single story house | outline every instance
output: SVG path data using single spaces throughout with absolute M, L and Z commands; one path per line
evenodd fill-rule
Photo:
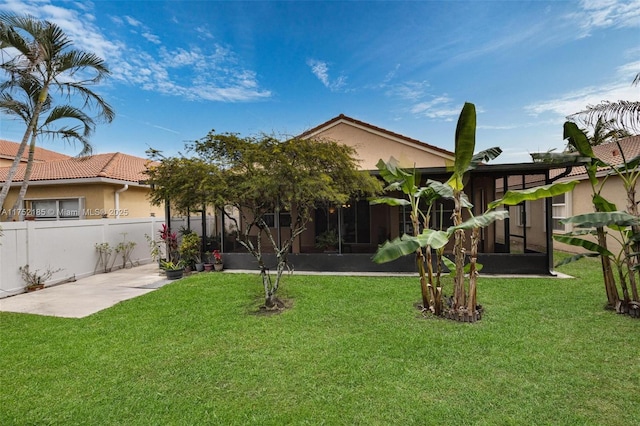
M 106 218 L 164 216 L 164 207 L 151 205 L 148 198 L 150 187 L 144 183 L 147 159 L 121 153 L 98 154 L 85 157 L 71 157 L 38 147 L 27 192 L 18 215 L 20 220 L 28 219 L 41 220 L 69 220 Z M 6 213 L 13 207 L 23 180 L 26 165 L 26 161 L 20 164 L 4 204 L 0 220 L 11 220 Z M 19 144 L 1 140 L 0 183 L 4 183 L 7 178 L 10 164 L 15 156 Z
M 296 270 L 416 272 L 414 256 L 407 256 L 386 264 L 374 264 L 370 259 L 380 243 L 412 232 L 408 211 L 403 208 L 384 205 L 370 205 L 369 200 L 354 200 L 344 205 L 316 211 L 314 219 L 293 246 L 289 261 Z M 331 140 L 351 146 L 356 150 L 362 169 L 377 175 L 376 163 L 381 159 L 386 161 L 393 156 L 406 168 L 417 168 L 424 179 L 447 180 L 450 174 L 447 168 L 454 160 L 453 152 L 389 131 L 344 115 L 340 115 L 303 133 L 298 137 L 322 140 Z M 524 205 L 510 207 L 510 219 L 492 225 L 482 230 L 479 261 L 484 264 L 484 273 L 512 273 L 551 274 L 553 266 L 551 199 L 536 202 L 545 215 L 526 214 L 532 207 Z M 471 172 L 467 194 L 474 205 L 476 214 L 481 214 L 490 202 L 501 197 L 505 189 L 521 189 L 547 184 L 566 175 L 561 173 L 551 177 L 549 164 L 540 163 L 484 165 Z M 228 224 L 218 223 L 215 229 L 221 239 L 226 268 L 255 269 L 255 262 L 228 232 Z M 435 205 L 431 223 L 446 230 L 451 223 L 452 202 L 444 199 Z M 326 253 L 316 247 L 316 240 L 323 232 L 334 229 L 338 233 L 340 242 L 336 253 Z M 282 212 L 279 217 L 269 221 L 272 234 L 286 238 L 290 216 Z

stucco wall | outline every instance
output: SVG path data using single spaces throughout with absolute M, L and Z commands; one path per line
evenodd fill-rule
M 413 166 L 420 167 L 441 167 L 446 166 L 445 159 L 440 152 L 430 151 L 426 148 L 419 148 L 415 145 L 398 139 L 392 140 L 382 135 L 370 132 L 344 123 L 340 123 L 314 136 L 315 139 L 329 139 L 355 148 L 361 161 L 360 167 L 365 170 L 376 170 L 376 165 L 380 159 L 388 161 L 391 156 L 397 159 L 402 167 L 412 168 Z
M 101 219 L 105 213 L 109 218 L 116 218 L 115 191 L 124 186 L 105 183 L 87 184 L 40 185 L 38 184 L 29 185 L 25 199 L 41 199 L 84 198 L 84 219 Z M 164 217 L 164 206 L 151 206 L 148 198 L 149 188 L 130 186 L 125 192 L 119 193 L 120 201 L 119 206 L 121 217 L 129 217 L 133 218 L 148 217 L 153 214 L 157 217 Z M 12 187 L 5 201 L 4 208 L 8 210 L 12 207 L 17 197 L 19 187 Z M 7 220 L 6 215 L 1 215 L 0 220 Z
M 580 214 L 590 213 L 594 211 L 592 201 L 592 189 L 590 183 L 586 180 L 580 182 L 574 189 L 568 198 L 569 205 L 568 210 L 569 216 L 574 216 Z M 620 178 L 614 176 L 607 179 L 601 194 L 607 200 L 615 204 L 618 210 L 623 211 L 627 211 L 627 196 Z M 584 249 L 554 241 L 554 248 L 560 250 L 576 253 L 586 252 Z M 616 254 L 620 249 L 620 245 L 611 235 L 608 239 L 608 248 Z M 617 231 L 609 230 L 608 228 L 608 233 L 617 235 Z M 572 231 L 571 227 L 567 227 L 567 231 Z M 595 242 L 595 237 L 590 239 Z M 638 187 L 636 183 L 636 192 Z M 561 234 L 563 232 L 554 232 Z

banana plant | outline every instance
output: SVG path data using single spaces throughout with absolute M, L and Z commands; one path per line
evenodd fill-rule
M 640 176 L 639 157 L 628 159 L 624 157 L 624 153 L 619 143 L 615 141 L 623 158 L 623 163 L 619 166 L 610 165 L 596 156 L 585 133 L 573 122 L 565 122 L 564 127 L 564 136 L 580 155 L 588 159 L 585 165 L 586 170 L 592 189 L 592 202 L 595 212 L 605 214 L 597 217 L 607 219 L 595 222 L 594 231 L 598 245 L 589 251 L 600 254 L 603 277 L 608 307 L 614 308 L 620 312 L 627 311 L 630 300 L 627 288 L 627 279 L 631 287 L 633 300 L 640 304 L 640 297 L 638 293 L 637 277 L 640 227 L 639 223 L 632 223 L 627 226 L 617 222 L 618 216 L 618 207 L 604 198 L 602 192 L 605 184 L 611 181 L 610 177 L 617 176 L 625 189 L 627 196 L 627 213 L 635 218 L 639 216 L 635 193 L 636 184 Z M 616 235 L 606 231 L 607 228 L 619 233 L 616 239 L 620 242 L 622 249 L 618 256 L 608 251 L 607 235 Z M 556 240 L 584 248 L 584 242 L 574 234 L 569 233 L 563 236 L 553 236 Z M 621 302 L 612 265 L 612 261 L 618 272 L 618 278 L 623 295 Z M 599 179 L 596 173 L 603 168 L 607 168 L 609 172 Z M 568 260 L 578 260 L 582 256 L 574 256 Z M 584 227 L 582 223 L 577 221 L 575 227 Z
M 587 250 L 588 252 L 575 255 L 560 262 L 557 266 L 575 261 L 585 257 L 599 256 L 606 259 L 615 266 L 623 298 L 618 300 L 614 308 L 621 313 L 628 312 L 630 305 L 634 304 L 640 306 L 636 284 L 632 278 L 637 272 L 637 267 L 629 263 L 629 258 L 638 255 L 631 252 L 631 247 L 638 242 L 638 234 L 632 230 L 640 224 L 640 218 L 627 212 L 619 211 L 606 212 L 596 212 L 578 215 L 565 219 L 563 223 L 570 224 L 577 230 L 560 235 L 553 236 L 555 240 Z M 606 233 L 617 241 L 621 247 L 618 253 L 611 252 L 607 246 L 595 242 L 584 237 L 599 235 L 601 229 L 608 228 Z M 631 295 L 629 291 L 628 282 L 631 287 Z M 618 290 L 616 285 L 615 290 L 617 296 Z
M 380 175 L 388 185 L 384 191 L 398 191 L 404 194 L 405 198 L 381 197 L 372 200 L 370 204 L 384 204 L 409 208 L 413 231 L 413 235 L 405 234 L 381 246 L 373 258 L 373 262 L 380 263 L 391 261 L 408 254 L 415 253 L 420 280 L 422 303 L 423 309 L 430 310 L 436 315 L 440 315 L 442 311 L 442 287 L 434 284 L 434 275 L 431 248 L 438 250 L 445 246 L 449 239 L 445 231 L 430 229 L 429 219 L 433 202 L 442 196 L 446 196 L 450 188 L 436 181 L 427 181 L 426 186 L 419 187 L 421 180 L 420 174 L 416 170 L 408 171 L 399 167 L 397 160 L 392 157 L 388 162 L 380 160 L 377 165 Z M 427 248 L 424 252 L 423 247 Z
M 442 292 L 439 279 L 441 263 L 446 263 L 449 270 L 454 272 L 454 293 L 451 309 L 458 314 L 474 315 L 477 307 L 477 276 L 481 266 L 477 262 L 477 249 L 479 241 L 479 230 L 490 225 L 497 220 L 508 218 L 508 210 L 496 210 L 501 205 L 515 205 L 527 200 L 536 200 L 557 195 L 572 190 L 578 182 L 560 183 L 518 191 L 507 191 L 502 199 L 491 202 L 486 211 L 478 216 L 473 216 L 472 206 L 464 192 L 465 181 L 468 177 L 468 172 L 481 163 L 496 158 L 501 152 L 500 148 L 491 148 L 474 155 L 476 118 L 474 105 L 467 103 L 463 108 L 457 125 L 454 162 L 451 168 L 452 174 L 446 184 L 428 180 L 424 186 L 420 186 L 420 177 L 416 170 L 408 171 L 400 168 L 394 158 L 386 163 L 381 160 L 377 163 L 381 176 L 388 184 L 386 191 L 401 191 L 405 198 L 382 197 L 372 200 L 373 205 L 382 203 L 393 206 L 404 206 L 410 209 L 414 235 L 403 235 L 380 246 L 372 260 L 378 263 L 388 262 L 408 254 L 415 253 L 421 284 L 423 307 L 438 316 L 444 312 Z M 433 204 L 439 197 L 454 200 L 454 225 L 445 230 L 429 229 L 429 218 Z M 453 237 L 454 243 L 454 262 L 447 261 L 442 255 L 445 247 Z M 465 269 L 465 257 L 464 242 L 467 231 L 471 231 L 471 247 L 468 264 Z M 434 277 L 431 255 L 432 249 L 436 251 L 438 271 Z M 467 290 L 465 283 L 465 274 L 469 275 L 469 285 Z M 467 212 L 467 219 L 463 220 L 463 209 Z

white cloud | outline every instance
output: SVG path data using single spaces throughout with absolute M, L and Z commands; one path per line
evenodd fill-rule
M 417 82 L 411 81 L 410 81 L 390 86 L 387 91 L 387 95 L 401 98 L 402 99 L 415 101 L 425 96 L 427 91 L 430 86 L 429 82 L 425 81 Z
M 346 84 L 346 76 L 341 76 L 333 80 L 330 79 L 329 74 L 329 67 L 327 63 L 323 61 L 313 59 L 307 60 L 307 64 L 311 69 L 312 73 L 320 80 L 323 85 L 332 91 L 341 91 Z
M 621 100 L 634 101 L 640 101 L 640 89 L 636 86 L 632 86 L 633 77 L 640 71 L 640 61 L 636 61 L 619 66 L 616 72 L 615 81 L 605 85 L 599 86 L 592 86 L 560 95 L 553 99 L 546 100 L 526 106 L 525 110 L 531 114 L 537 116 L 541 114 L 548 113 L 554 114 L 560 117 L 564 117 L 583 110 L 589 105 L 595 105 L 605 101 L 617 101 Z
M 74 3 L 65 3 L 69 8 L 61 7 L 46 1 L 26 0 L 9 0 L 0 5 L 0 11 L 21 14 L 29 14 L 39 19 L 46 19 L 58 24 L 73 41 L 75 47 L 92 52 L 106 60 L 111 71 L 112 80 L 141 87 L 142 89 L 193 100 L 202 100 L 231 102 L 256 100 L 271 97 L 271 92 L 260 87 L 256 73 L 243 67 L 240 60 L 229 48 L 216 44 L 200 48 L 185 46 L 170 50 L 163 47 L 161 38 L 156 35 L 142 22 L 131 16 L 110 16 L 111 21 L 117 25 L 131 27 L 134 35 L 159 46 L 158 50 L 141 50 L 135 42 L 130 44 L 107 36 L 95 23 L 95 18 L 91 13 L 91 3 L 84 3 L 80 8 Z M 210 33 L 203 27 L 196 30 L 201 36 L 211 37 Z M 342 85 L 339 80 L 333 84 Z
M 574 13 L 569 15 L 582 29 L 581 36 L 588 36 L 593 29 L 608 28 L 631 28 L 640 27 L 640 0 L 582 0 L 579 5 L 581 9 Z
M 414 101 L 415 103 L 409 107 L 408 111 L 412 114 L 421 117 L 425 117 L 438 120 L 451 121 L 455 119 L 459 114 L 459 109 L 453 105 L 453 100 L 449 96 L 445 94 L 437 96 L 418 94 L 419 93 L 409 94 L 400 92 L 399 96 Z M 426 98 L 428 99 L 415 102 L 420 98 Z
M 134 27 L 139 27 L 143 26 L 141 22 L 130 16 L 126 16 L 125 14 L 124 19 L 129 25 L 130 25 Z

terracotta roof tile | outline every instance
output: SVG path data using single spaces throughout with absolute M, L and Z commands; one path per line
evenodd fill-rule
M 74 157 L 58 161 L 52 161 L 34 164 L 30 181 L 96 178 L 107 178 L 131 182 L 137 182 L 147 179 L 146 166 L 150 160 L 117 152 L 118 153 L 100 154 L 84 157 Z M 25 164 L 19 166 L 14 182 L 24 179 Z M 5 182 L 9 167 L 2 167 L 0 171 L 0 182 Z
M 64 154 L 49 150 L 39 147 L 35 147 L 34 157 L 35 161 L 39 162 L 56 161 L 72 158 L 69 156 Z M 18 143 L 5 140 L 0 140 L 0 158 L 10 159 L 13 160 L 17 154 L 20 144 Z M 28 158 L 28 147 L 23 154 L 22 158 L 26 162 Z
M 625 160 L 628 161 L 636 157 L 640 156 L 640 135 L 623 138 L 617 142 L 611 142 L 593 147 L 593 151 L 595 156 L 611 166 L 618 166 L 623 164 Z M 582 166 L 574 167 L 568 177 L 579 177 L 583 175 L 586 177 L 586 169 Z M 602 171 L 609 169 L 608 167 L 601 167 L 597 170 Z M 558 174 L 559 170 L 555 173 Z

